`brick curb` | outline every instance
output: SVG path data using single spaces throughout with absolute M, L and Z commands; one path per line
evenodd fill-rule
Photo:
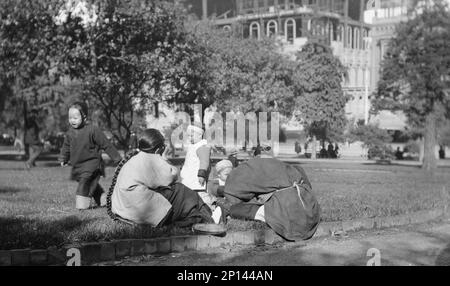
M 126 257 L 153 254 L 163 254 L 193 250 L 201 250 L 211 248 L 238 244 L 243 245 L 251 245 L 272 244 L 285 241 L 271 229 L 265 230 L 231 232 L 222 237 L 207 235 L 193 235 L 146 239 L 134 239 L 116 240 L 108 242 L 94 242 L 65 245 L 61 248 L 52 247 L 40 250 L 25 249 L 7 250 L 0 250 L 0 266 L 25 266 L 66 265 L 73 264 L 78 253 L 81 260 L 79 265 L 86 265 L 97 262 L 114 260 Z M 348 232 L 352 231 L 384 228 L 418 223 L 422 223 L 449 215 L 447 208 L 428 211 L 421 211 L 410 214 L 379 218 L 370 218 L 336 222 L 322 222 L 315 233 L 314 238 L 328 236 L 337 231 L 343 231 Z

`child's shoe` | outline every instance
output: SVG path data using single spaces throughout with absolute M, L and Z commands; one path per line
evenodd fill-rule
M 106 207 L 107 203 L 107 193 L 105 192 L 104 191 L 100 197 L 100 207 Z
M 215 224 L 219 224 L 222 216 L 222 211 L 221 207 L 216 207 L 213 212 L 212 214 L 212 218 L 213 218 Z
M 89 209 L 91 203 L 91 199 L 90 197 L 86 197 L 78 195 L 76 195 L 76 209 L 82 210 Z

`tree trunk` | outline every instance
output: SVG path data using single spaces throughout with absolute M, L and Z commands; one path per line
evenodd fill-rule
M 29 157 L 29 145 L 26 141 L 27 133 L 27 129 L 28 125 L 27 121 L 28 117 L 27 104 L 25 100 L 23 103 L 23 118 L 24 122 L 23 126 L 24 134 L 23 132 L 24 145 L 25 153 L 24 157 L 28 159 Z
M 311 159 L 315 160 L 316 158 L 316 148 L 317 142 L 315 134 L 314 136 L 313 134 L 312 138 Z
M 436 141 L 436 117 L 433 111 L 427 115 L 426 120 L 425 132 L 424 141 L 424 158 L 422 166 L 422 169 L 428 172 L 433 172 L 437 167 L 437 161 L 435 153 Z
M 422 165 L 423 162 L 424 154 L 424 140 L 422 135 L 417 141 L 419 145 L 419 161 Z

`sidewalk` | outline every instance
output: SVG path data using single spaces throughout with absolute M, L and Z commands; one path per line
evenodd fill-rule
M 325 266 L 365 266 L 369 263 L 384 266 L 441 265 L 450 266 L 450 220 L 437 223 L 407 226 L 380 230 L 355 232 L 344 238 L 337 238 L 329 237 L 308 241 L 288 244 L 264 245 L 255 247 L 241 246 L 224 247 L 195 252 L 175 253 L 163 256 L 151 255 L 101 263 L 96 265 L 150 266 L 181 266 L 185 265 L 198 266 L 204 265 L 217 266 L 304 266 L 308 265 Z

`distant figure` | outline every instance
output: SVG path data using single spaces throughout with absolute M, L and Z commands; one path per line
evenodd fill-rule
M 403 160 L 403 152 L 400 151 L 400 147 L 397 147 L 397 152 L 396 150 L 395 156 L 397 160 Z
M 322 158 L 326 158 L 328 157 L 328 153 L 326 149 L 322 146 L 322 149 L 320 150 L 319 157 Z
M 239 164 L 237 157 L 238 151 L 237 149 L 232 149 L 229 154 L 227 159 L 232 162 L 233 168 L 237 167 Z
M 329 158 L 333 158 L 337 157 L 335 155 L 333 144 L 332 146 L 331 141 L 328 145 L 327 150 L 328 156 Z
M 35 166 L 35 162 L 38 157 L 43 151 L 43 144 L 39 137 L 39 131 L 40 133 L 39 127 L 36 121 L 37 121 L 38 112 L 36 109 L 32 109 L 29 116 L 26 119 L 25 125 L 26 129 L 26 135 L 24 139 L 25 146 L 29 145 L 28 146 L 29 153 L 29 157 L 25 164 L 25 168 L 29 169 Z
M 254 157 L 259 157 L 264 156 L 271 152 L 271 146 L 267 145 L 262 145 L 258 144 L 253 154 Z
M 339 147 L 337 143 L 335 143 L 334 151 L 335 157 L 336 159 L 338 157 L 339 151 Z
M 261 153 L 261 146 L 258 144 L 254 150 L 253 155 L 255 157 L 259 156 Z
M 24 148 L 24 143 L 22 141 L 19 137 L 15 137 L 13 145 L 15 150 L 17 151 L 21 151 L 24 150 L 25 146 Z
M 439 158 L 441 159 L 445 159 L 445 151 L 442 145 L 441 144 L 439 151 Z
M 295 141 L 295 151 L 298 156 L 301 152 L 301 147 L 299 142 L 297 141 Z

